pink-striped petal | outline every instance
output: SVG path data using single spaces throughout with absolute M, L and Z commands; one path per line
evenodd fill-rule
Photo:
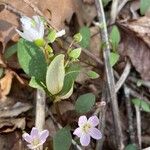
M 82 133 L 82 131 L 80 127 L 76 129 L 75 130 L 73 133 L 75 135 L 79 137 L 81 137 Z
M 29 143 L 33 142 L 32 141 L 32 137 L 27 133 L 24 133 L 22 136 L 25 141 Z
M 79 127 L 80 127 L 87 123 L 87 117 L 85 116 L 80 116 L 79 119 L 78 123 Z
M 41 131 L 40 134 L 40 142 L 43 144 L 46 140 L 49 135 L 49 131 L 47 130 L 43 130 L 45 131 Z
M 34 137 L 38 138 L 39 136 L 39 132 L 37 128 L 33 127 L 30 134 L 32 138 L 36 138 Z
M 80 138 L 80 142 L 82 146 L 88 146 L 90 142 L 90 135 L 88 134 L 82 134 L 82 136 Z
M 89 124 L 94 127 L 98 125 L 99 124 L 99 120 L 97 116 L 93 116 L 89 118 L 88 121 Z
M 89 131 L 90 136 L 95 139 L 98 140 L 102 138 L 102 135 L 100 131 L 96 128 L 91 128 Z

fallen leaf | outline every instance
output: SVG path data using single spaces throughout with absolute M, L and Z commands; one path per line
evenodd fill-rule
M 129 21 L 125 24 L 121 23 L 117 23 L 120 28 L 122 38 L 121 43 L 119 47 L 120 54 L 123 56 L 128 56 L 136 70 L 140 73 L 141 77 L 145 80 L 150 80 L 150 40 L 150 18 L 146 17 L 141 17 L 141 18 L 137 20 Z

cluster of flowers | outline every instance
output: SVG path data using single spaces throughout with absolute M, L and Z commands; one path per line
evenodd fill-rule
M 98 120 L 97 116 L 93 116 L 88 119 L 87 118 L 86 116 L 80 116 L 78 123 L 79 127 L 72 133 L 80 138 L 80 142 L 82 146 L 88 146 L 90 142 L 91 137 L 97 140 L 101 139 L 102 138 L 102 134 L 101 133 L 96 127 L 99 123 L 99 118 Z M 33 16 L 33 19 L 25 16 L 21 18 L 21 20 L 23 32 L 16 30 L 21 37 L 28 41 L 33 42 L 40 39 L 43 39 L 44 35 L 44 23 L 40 17 L 38 16 Z M 49 131 L 48 130 L 44 130 L 40 132 L 37 128 L 33 127 L 30 134 L 26 133 L 23 134 L 23 139 L 30 144 L 26 145 L 31 149 L 35 149 L 43 145 L 49 135 Z M 62 30 L 56 33 L 57 38 L 58 37 L 60 37 L 64 35 L 65 34 L 65 30 Z

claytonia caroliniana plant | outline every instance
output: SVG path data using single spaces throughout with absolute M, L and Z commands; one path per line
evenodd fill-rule
M 22 136 L 25 141 L 29 143 L 27 146 L 31 149 L 35 149 L 39 147 L 44 144 L 46 140 L 49 135 L 49 131 L 48 130 L 44 130 L 40 132 L 39 132 L 37 128 L 33 127 L 31 131 L 30 136 L 28 133 L 24 133 Z
M 92 137 L 94 139 L 98 140 L 102 138 L 102 134 L 101 133 L 96 127 L 99 123 L 99 118 L 98 120 L 97 116 L 93 116 L 88 119 L 87 118 L 86 116 L 80 116 L 79 119 L 78 123 L 79 127 L 76 129 L 75 130 L 73 134 L 78 136 L 80 138 L 80 142 L 82 146 L 88 146 L 90 142 L 90 138 Z

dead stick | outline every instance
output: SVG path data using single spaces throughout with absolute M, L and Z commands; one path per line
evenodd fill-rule
M 95 0 L 97 11 L 99 19 L 100 24 L 103 24 L 103 28 L 101 28 L 101 32 L 102 42 L 106 45 L 103 49 L 103 54 L 105 66 L 105 68 L 107 79 L 108 85 L 112 107 L 114 121 L 116 134 L 116 138 L 117 148 L 118 150 L 122 150 L 124 149 L 123 136 L 121 127 L 121 123 L 119 113 L 117 98 L 115 90 L 115 84 L 114 79 L 113 70 L 111 66 L 109 61 L 110 49 L 108 35 L 106 23 L 104 11 L 102 1 L 100 0 Z
M 116 18 L 118 13 L 118 6 L 119 0 L 114 0 L 112 1 L 111 14 L 111 24 L 115 23 Z

